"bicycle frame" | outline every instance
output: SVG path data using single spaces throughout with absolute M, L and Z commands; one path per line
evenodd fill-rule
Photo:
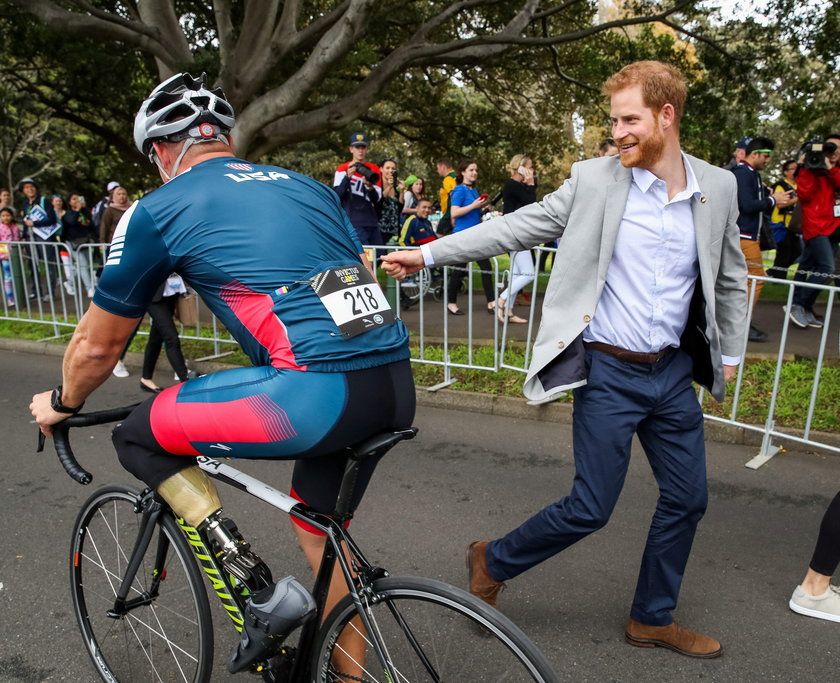
M 370 564 L 345 528 L 343 523 L 352 516 L 346 513 L 332 517 L 309 508 L 290 496 L 277 490 L 261 481 L 213 458 L 204 456 L 197 458 L 197 465 L 212 478 L 241 490 L 286 513 L 291 517 L 305 522 L 325 534 L 327 539 L 312 593 L 317 605 L 316 618 L 307 622 L 302 628 L 293 665 L 291 680 L 304 680 L 309 676 L 310 654 L 324 615 L 323 610 L 336 561 L 340 566 L 359 616 L 367 633 L 375 633 L 365 611 L 363 595 L 370 592 L 370 585 L 376 579 L 387 576 L 387 572 Z M 112 610 L 108 614 L 114 618 L 119 618 L 135 607 L 153 602 L 162 579 L 169 543 L 164 534 L 159 537 L 152 586 L 136 599 L 126 600 L 141 561 L 150 544 L 156 521 L 160 514 L 172 514 L 188 541 L 198 564 L 204 572 L 238 633 L 243 629 L 245 602 L 228 574 L 210 550 L 209 540 L 205 533 L 189 525 L 183 518 L 179 518 L 147 488 L 137 501 L 137 510 L 142 512 L 143 520 Z M 380 662 L 392 680 L 399 680 L 377 638 L 371 640 Z M 345 475 L 348 489 L 352 489 L 358 461 L 350 458 Z
M 213 458 L 202 456 L 197 458 L 197 465 L 212 478 L 241 490 L 286 513 L 291 517 L 305 522 L 325 534 L 327 539 L 312 593 L 318 606 L 316 617 L 303 625 L 298 644 L 298 653 L 293 666 L 291 680 L 304 680 L 309 674 L 309 654 L 324 615 L 323 609 L 336 561 L 342 570 L 348 589 L 366 632 L 374 633 L 361 598 L 374 580 L 387 575 L 386 571 L 370 564 L 343 525 L 352 516 L 346 509 L 353 489 L 360 461 L 351 456 L 348 460 L 335 515 L 331 516 L 312 510 L 299 501 L 259 480 Z M 371 641 L 380 661 L 392 680 L 399 680 L 377 637 Z M 207 559 L 220 569 L 211 553 L 207 553 Z M 344 555 L 346 546 L 350 560 Z M 183 529 L 183 520 L 177 520 Z

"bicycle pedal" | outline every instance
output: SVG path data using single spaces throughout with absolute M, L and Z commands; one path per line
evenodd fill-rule
M 258 664 L 252 669 L 252 673 L 262 674 L 262 679 L 268 683 L 291 683 L 291 677 L 296 655 L 296 649 L 283 647 L 276 655 L 268 659 L 265 665 Z

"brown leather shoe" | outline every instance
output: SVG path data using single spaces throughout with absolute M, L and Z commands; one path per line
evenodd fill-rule
M 625 639 L 629 644 L 640 647 L 665 647 L 684 655 L 697 658 L 714 658 L 720 656 L 723 651 L 720 642 L 712 638 L 681 627 L 676 621 L 667 626 L 651 626 L 645 625 L 631 618 L 626 625 Z
M 469 592 L 492 607 L 496 608 L 498 595 L 504 589 L 505 584 L 494 579 L 487 570 L 486 561 L 487 540 L 470 543 L 467 550 L 466 559 L 469 581 Z

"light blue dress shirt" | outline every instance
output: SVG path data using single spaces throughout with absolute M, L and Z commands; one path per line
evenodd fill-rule
M 700 197 L 701 192 L 691 167 L 683 156 L 687 187 L 669 200 L 666 183 L 647 169 L 632 168 L 632 181 L 606 279 L 606 283 L 591 322 L 584 334 L 584 341 L 599 341 L 633 351 L 656 352 L 668 346 L 678 346 L 688 318 L 689 306 L 699 272 L 694 223 L 691 204 L 692 197 Z

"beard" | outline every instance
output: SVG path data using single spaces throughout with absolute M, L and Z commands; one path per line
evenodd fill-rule
M 649 169 L 661 159 L 665 145 L 664 135 L 659 126 L 655 125 L 651 136 L 642 142 L 633 136 L 629 136 L 615 141 L 618 146 L 636 143 L 635 147 L 627 152 L 621 152 L 619 156 L 622 165 L 628 168 L 637 167 Z

